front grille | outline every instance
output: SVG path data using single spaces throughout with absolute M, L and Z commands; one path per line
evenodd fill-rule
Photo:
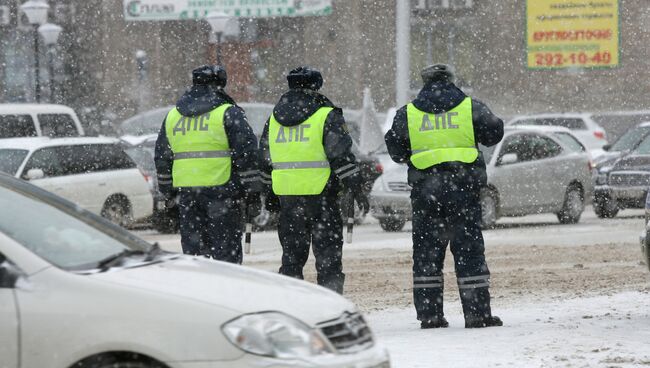
M 327 338 L 334 348 L 340 353 L 353 353 L 367 349 L 373 346 L 374 342 L 372 334 L 362 315 L 358 313 L 345 313 L 344 315 L 335 320 L 324 322 L 317 326 Z
M 406 192 L 411 191 L 412 188 L 405 182 L 388 182 L 388 186 L 389 190 L 394 191 Z
M 650 172 L 646 173 L 635 173 L 622 172 L 618 173 L 611 173 L 609 179 L 609 185 L 617 187 L 627 187 L 650 186 Z

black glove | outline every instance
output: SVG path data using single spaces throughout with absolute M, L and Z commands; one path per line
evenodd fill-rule
M 262 207 L 261 199 L 259 193 L 250 193 L 246 196 L 245 201 L 247 214 L 251 219 L 256 217 L 260 215 Z
M 280 204 L 279 197 L 273 193 L 270 193 L 266 195 L 265 202 L 265 206 L 266 210 L 272 213 L 279 213 L 280 211 Z
M 352 191 L 353 196 L 355 201 L 359 207 L 359 208 L 363 213 L 365 215 L 369 212 L 370 206 L 368 197 L 360 187 Z

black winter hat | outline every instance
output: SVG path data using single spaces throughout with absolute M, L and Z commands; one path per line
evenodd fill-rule
M 194 85 L 215 85 L 222 88 L 226 86 L 227 82 L 227 77 L 226 70 L 222 66 L 214 65 L 204 65 L 197 68 L 192 71 L 192 80 Z
M 317 70 L 307 66 L 301 66 L 290 71 L 287 76 L 288 84 L 290 89 L 310 89 L 315 91 L 320 89 L 323 84 L 323 79 L 321 73 Z
M 421 72 L 421 76 L 424 83 L 425 84 L 436 81 L 446 81 L 453 82 L 455 76 L 452 67 L 446 64 L 434 64 L 424 68 Z

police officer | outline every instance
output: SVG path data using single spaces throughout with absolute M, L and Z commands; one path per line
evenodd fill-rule
M 481 222 L 480 192 L 487 182 L 485 163 L 477 145 L 491 146 L 496 144 L 503 138 L 503 121 L 498 118 L 482 103 L 465 95 L 454 83 L 454 74 L 448 65 L 437 64 L 425 68 L 421 73 L 424 86 L 413 101 L 397 111 L 392 127 L 385 136 L 388 151 L 394 161 L 408 164 L 408 181 L 412 187 L 411 198 L 413 213 L 413 291 L 417 317 L 421 322 L 421 328 L 448 327 L 443 311 L 443 265 L 448 242 L 454 257 L 456 275 L 465 321 L 465 328 L 501 326 L 503 321 L 491 314 L 489 287 L 490 274 L 484 257 L 484 242 L 480 226 Z
M 248 123 L 244 112 L 224 90 L 228 78 L 224 67 L 207 65 L 192 70 L 193 85 L 178 101 L 175 107 L 167 114 L 157 139 L 155 150 L 155 162 L 158 175 L 159 190 L 168 199 L 172 199 L 177 190 L 179 199 L 181 242 L 184 254 L 203 255 L 214 259 L 235 263 L 242 263 L 240 200 L 244 199 L 253 217 L 261 206 L 259 195 L 259 174 L 257 169 L 258 153 L 256 137 Z
M 267 184 L 267 208 L 280 211 L 278 232 L 283 251 L 280 273 L 302 279 L 304 266 L 307 260 L 311 243 L 316 260 L 317 283 L 339 293 L 343 293 L 344 275 L 342 268 L 342 218 L 337 199 L 341 184 L 351 190 L 354 198 L 363 211 L 367 213 L 369 207 L 368 200 L 362 190 L 362 179 L 354 156 L 351 152 L 352 140 L 348 133 L 341 109 L 334 106 L 328 98 L 317 92 L 323 84 L 321 73 L 309 67 L 299 67 L 290 71 L 287 76 L 289 91 L 283 94 L 266 124 L 259 142 L 265 162 L 262 171 L 262 182 Z

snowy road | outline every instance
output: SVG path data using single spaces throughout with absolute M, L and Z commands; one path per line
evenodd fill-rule
M 401 233 L 385 233 L 374 221 L 355 228 L 354 243 L 344 247 L 344 264 L 346 275 L 346 296 L 354 301 L 367 313 L 379 339 L 391 352 L 395 367 L 506 366 L 549 367 L 617 367 L 650 366 L 650 274 L 640 262 L 638 236 L 643 226 L 642 211 L 624 211 L 615 219 L 599 220 L 589 207 L 578 225 L 559 225 L 554 215 L 540 215 L 500 220 L 498 228 L 485 232 L 487 257 L 492 275 L 493 312 L 503 318 L 506 326 L 500 329 L 464 330 L 453 271 L 452 256 L 448 254 L 445 269 L 445 310 L 451 325 L 450 329 L 421 331 L 415 318 L 411 298 L 411 244 L 409 224 Z M 244 257 L 246 265 L 272 271 L 278 270 L 281 253 L 276 231 L 253 234 L 254 255 Z M 179 235 L 160 235 L 152 231 L 138 231 L 148 241 L 158 241 L 164 249 L 180 251 Z M 306 279 L 314 281 L 313 263 L 306 267 Z

